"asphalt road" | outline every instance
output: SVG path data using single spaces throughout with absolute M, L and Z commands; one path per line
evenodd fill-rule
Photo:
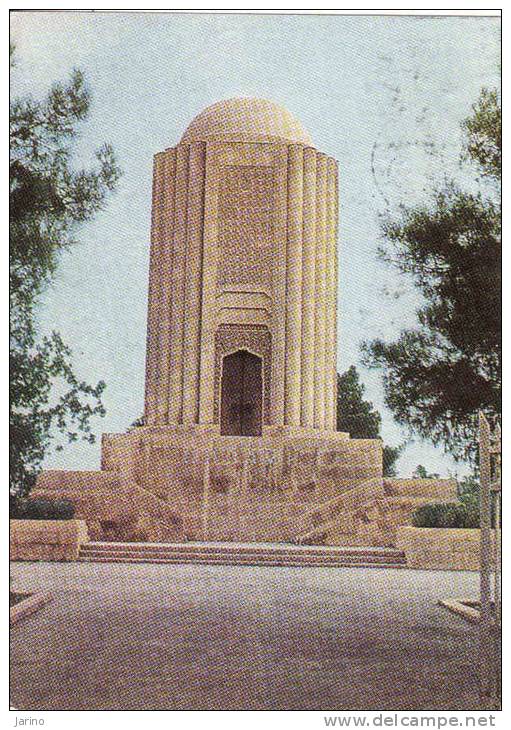
M 478 575 L 473 573 L 345 568 L 341 569 L 105 564 L 16 563 L 12 567 L 13 591 L 45 590 L 54 593 L 54 600 L 36 614 L 14 626 L 11 633 L 11 704 L 20 710 L 220 710 L 321 710 L 333 712 L 345 710 L 481 710 L 477 690 L 477 628 L 437 606 L 438 598 L 477 598 Z

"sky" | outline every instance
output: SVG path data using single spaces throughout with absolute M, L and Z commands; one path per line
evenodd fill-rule
M 394 339 L 404 327 L 413 325 L 420 299 L 410 283 L 376 255 L 381 242 L 379 216 L 388 204 L 393 211 L 401 202 L 411 205 L 426 200 L 432 184 L 440 184 L 445 176 L 459 176 L 460 122 L 467 117 L 483 86 L 499 86 L 500 18 L 484 17 L 347 16 L 49 12 L 11 12 L 11 40 L 16 44 L 17 64 L 11 76 L 12 94 L 42 97 L 53 81 L 66 79 L 74 66 L 83 70 L 92 92 L 91 114 L 82 125 L 76 151 L 76 165 L 91 166 L 94 152 L 105 141 L 112 143 L 124 175 L 104 210 L 78 231 L 78 243 L 63 255 L 56 279 L 41 303 L 40 324 L 44 333 L 56 329 L 72 349 L 77 376 L 91 383 L 104 379 L 107 416 L 94 421 L 94 433 L 123 432 L 143 411 L 152 162 L 153 154 L 176 144 L 193 118 L 208 105 L 224 98 L 253 96 L 271 99 L 291 111 L 308 130 L 317 148 L 340 161 L 338 372 L 355 364 L 366 387 L 366 396 L 383 415 L 382 435 L 389 445 L 408 443 L 397 465 L 401 476 L 410 475 L 418 464 L 442 475 L 466 472 L 438 447 L 410 435 L 396 423 L 384 405 L 381 373 L 362 366 L 360 344 L 375 337 Z M 46 456 L 45 468 L 99 469 L 100 439 L 95 445 L 76 443 Z

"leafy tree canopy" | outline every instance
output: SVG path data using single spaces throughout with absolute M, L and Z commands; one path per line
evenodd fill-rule
M 496 90 L 483 89 L 477 102 L 473 107 L 472 115 L 462 122 L 462 127 L 466 135 L 464 153 L 465 159 L 472 160 L 476 162 L 482 175 L 495 181 L 500 181 L 502 140 L 501 135 L 501 112 L 498 94 Z
M 380 439 L 381 416 L 370 401 L 364 400 L 365 386 L 361 383 L 359 374 L 354 365 L 346 371 L 337 375 L 337 430 L 347 432 L 354 438 Z M 383 455 L 383 467 L 385 476 L 396 476 L 396 463 L 403 449 L 403 446 L 384 446 Z
M 91 219 L 104 205 L 108 193 L 114 189 L 120 173 L 110 145 L 103 145 L 96 153 L 96 167 L 89 169 L 74 169 L 73 154 L 80 124 L 89 114 L 90 94 L 81 72 L 75 69 L 67 83 L 55 83 L 43 101 L 30 96 L 14 97 L 10 105 L 10 387 L 11 410 L 10 425 L 11 493 L 26 494 L 34 483 L 41 462 L 49 446 L 55 428 L 73 441 L 80 435 L 91 443 L 94 439 L 90 425 L 91 416 L 105 414 L 101 398 L 104 382 L 91 386 L 76 378 L 71 363 L 71 352 L 57 332 L 44 336 L 38 332 L 37 311 L 41 295 L 51 282 L 58 266 L 62 251 L 71 247 L 81 223 Z
M 397 340 L 391 343 L 376 339 L 363 345 L 366 365 L 382 369 L 386 404 L 392 411 L 397 421 L 435 444 L 441 443 L 456 458 L 470 457 L 473 452 L 475 425 L 474 417 L 480 409 L 494 414 L 500 411 L 501 385 L 501 238 L 499 182 L 501 159 L 501 115 L 497 92 L 484 90 L 469 117 L 463 124 L 465 135 L 464 159 L 472 164 L 466 172 L 477 190 L 465 190 L 451 181 L 432 192 L 429 204 L 415 207 L 401 206 L 397 216 L 385 215 L 382 232 L 385 243 L 379 254 L 402 273 L 411 276 L 426 302 L 417 312 L 416 326 L 403 330 Z

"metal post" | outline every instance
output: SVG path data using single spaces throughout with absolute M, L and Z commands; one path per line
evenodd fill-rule
M 480 682 L 482 695 L 489 697 L 491 693 L 492 638 L 491 625 L 491 582 L 490 577 L 492 548 L 491 543 L 491 498 L 490 493 L 491 471 L 490 448 L 490 428 L 487 420 L 482 412 L 479 412 L 479 455 L 480 477 L 480 601 L 481 605 L 480 628 Z
M 205 457 L 204 463 L 203 480 L 203 498 L 202 521 L 202 533 L 203 541 L 208 541 L 208 528 L 209 506 L 210 482 L 210 457 L 208 452 Z
M 480 689 L 483 697 L 498 706 L 500 696 L 500 592 L 501 588 L 500 517 L 501 484 L 500 473 L 500 430 L 498 426 L 492 431 L 486 417 L 480 411 L 479 416 L 479 455 L 480 477 L 480 529 L 481 543 L 480 566 Z

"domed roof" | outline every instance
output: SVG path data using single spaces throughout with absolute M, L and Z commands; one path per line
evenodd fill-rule
M 220 101 L 208 107 L 195 117 L 184 133 L 181 141 L 203 140 L 209 137 L 250 137 L 279 139 L 287 142 L 304 144 L 310 146 L 312 141 L 308 133 L 297 119 L 284 108 L 268 100 L 252 98 L 235 98 L 227 100 Z

